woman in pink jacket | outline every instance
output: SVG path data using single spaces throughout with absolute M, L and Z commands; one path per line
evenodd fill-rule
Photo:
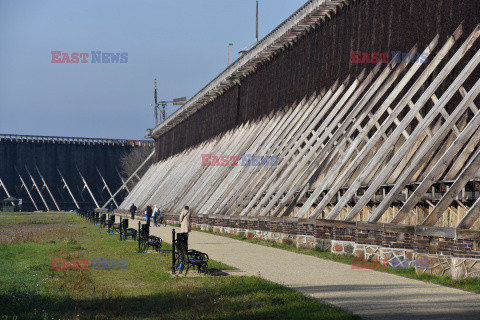
M 191 214 L 188 206 L 185 206 L 182 210 L 180 215 L 181 231 L 182 232 L 191 232 Z

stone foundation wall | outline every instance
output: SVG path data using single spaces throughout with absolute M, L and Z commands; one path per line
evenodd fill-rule
M 420 226 L 397 225 L 360 222 L 349 222 L 320 219 L 271 218 L 265 217 L 260 218 L 209 216 L 192 216 L 192 227 L 211 232 L 235 234 L 251 239 L 256 238 L 291 245 L 295 245 L 299 248 L 317 248 L 323 250 L 328 250 L 335 254 L 352 255 L 359 259 L 378 262 L 396 268 L 415 268 L 417 273 L 425 273 L 437 275 L 450 275 L 456 279 L 471 277 L 480 278 L 480 231 Z M 178 224 L 178 215 L 167 215 L 167 222 Z

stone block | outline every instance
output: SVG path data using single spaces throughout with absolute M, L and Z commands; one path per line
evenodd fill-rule
M 354 250 L 354 245 L 349 243 L 348 243 L 344 245 L 344 252 L 347 254 L 351 254 L 349 255 L 353 254 Z
M 255 237 L 255 233 L 253 232 L 246 232 L 245 234 L 246 238 L 251 239 Z
M 334 245 L 332 247 L 332 252 L 340 253 L 343 252 L 343 246 L 338 244 Z
M 241 229 L 236 229 L 238 230 L 234 233 L 238 236 L 245 236 L 245 232 Z
M 365 253 L 364 250 L 355 250 L 354 253 L 355 256 L 359 258 L 363 258 L 362 259 L 365 257 Z

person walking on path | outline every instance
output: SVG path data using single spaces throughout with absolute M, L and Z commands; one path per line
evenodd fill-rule
M 132 202 L 132 204 L 130 208 L 131 218 L 132 220 L 135 219 L 135 215 L 137 208 Z
M 113 213 L 114 209 L 114 207 L 113 202 L 110 202 L 109 211 L 111 213 Z
M 154 226 L 157 226 L 157 219 L 159 210 L 158 209 L 156 204 L 153 210 L 153 220 Z
M 183 233 L 187 233 L 191 232 L 191 213 L 188 206 L 185 206 L 182 210 L 180 215 L 181 231 Z
M 148 225 L 149 228 L 150 226 L 150 222 L 152 215 L 152 210 L 150 202 L 147 206 L 145 211 L 146 221 Z

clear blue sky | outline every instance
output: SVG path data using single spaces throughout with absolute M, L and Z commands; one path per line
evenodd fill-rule
M 232 43 L 230 62 L 238 58 L 238 51 L 252 44 L 255 39 L 255 0 L 196 0 L 76 1 L 0 0 L 0 133 L 140 139 L 144 136 L 146 129 L 154 126 L 153 108 L 153 78 L 158 78 L 159 99 L 170 99 L 183 96 L 191 97 L 217 75 L 225 69 L 227 62 L 227 44 Z M 307 0 L 260 0 L 259 38 L 262 38 L 302 5 Z M 100 64 L 87 63 L 83 64 L 51 63 L 51 51 L 74 52 L 89 52 L 98 50 L 105 52 L 128 52 L 128 63 Z M 169 114 L 175 111 L 170 107 Z

